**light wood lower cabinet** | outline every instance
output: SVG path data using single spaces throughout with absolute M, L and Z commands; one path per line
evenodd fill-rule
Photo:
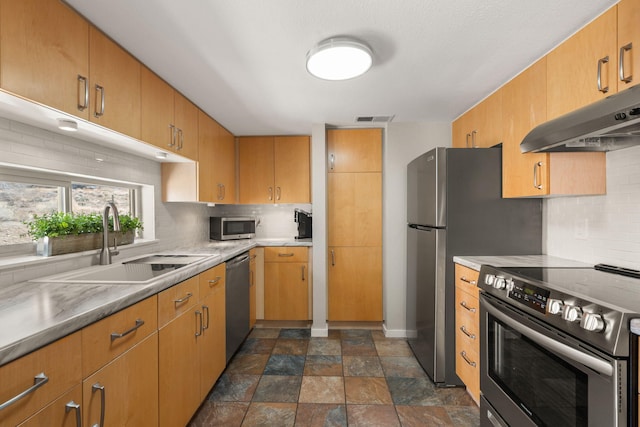
M 264 272 L 264 320 L 309 320 L 309 283 L 308 260 L 308 249 L 304 247 L 266 247 L 265 251 Z
M 58 399 L 23 423 L 18 425 L 21 427 L 40 427 L 44 426 L 53 427 L 80 427 L 82 422 L 82 387 L 79 383 L 78 385 Z
M 479 275 L 478 271 L 456 264 L 455 268 L 456 300 L 456 373 L 465 384 L 468 392 L 478 405 L 480 394 L 480 385 L 479 310 L 479 290 L 477 283 Z
M 249 265 L 250 267 L 250 326 L 252 329 L 255 325 L 257 318 L 257 250 L 254 248 L 249 251 L 250 261 Z

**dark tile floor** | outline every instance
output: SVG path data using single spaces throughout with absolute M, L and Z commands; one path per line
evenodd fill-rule
M 381 331 L 363 330 L 331 330 L 328 338 L 310 338 L 310 329 L 255 328 L 233 359 L 189 425 L 190 427 L 209 426 L 305 426 L 479 426 L 479 409 L 462 388 L 437 389 L 420 367 L 405 340 L 385 338 Z

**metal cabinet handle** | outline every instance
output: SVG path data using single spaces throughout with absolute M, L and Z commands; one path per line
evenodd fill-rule
M 193 294 L 189 292 L 182 298 L 174 300 L 174 304 L 177 305 L 186 301 L 190 299 L 193 295 Z
M 176 129 L 177 129 L 173 124 L 169 124 L 169 128 L 171 133 L 170 138 L 170 142 L 166 145 L 169 147 L 173 147 L 175 146 L 176 134 Z
M 609 62 L 609 56 L 604 57 L 598 60 L 597 71 L 597 88 L 599 92 L 606 93 L 610 90 L 608 86 L 604 87 L 602 87 L 602 82 L 601 78 L 602 70 L 602 64 L 605 64 Z
M 472 134 L 468 133 L 466 134 L 466 138 L 465 142 L 466 148 L 471 148 L 470 145 L 470 139 L 471 135 Z
M 464 301 L 462 301 L 458 304 L 464 308 L 469 311 L 469 312 L 474 313 L 477 311 L 476 308 L 475 308 L 468 306 L 466 302 Z
M 305 281 L 305 266 L 303 265 L 301 269 L 302 271 L 302 281 Z
M 183 131 L 181 128 L 177 128 L 178 137 L 177 142 L 177 150 L 182 150 L 184 146 L 184 136 Z
M 49 378 L 43 373 L 38 373 L 34 378 L 34 384 L 30 387 L 17 395 L 1 404 L 0 405 L 0 410 L 2 410 L 13 404 L 19 400 L 32 393 L 42 386 L 48 382 Z
M 268 191 L 269 197 L 268 195 L 268 200 L 273 200 L 273 189 L 272 187 L 268 187 Z
M 77 106 L 78 110 L 83 111 L 88 107 L 89 99 L 89 85 L 87 77 L 78 74 L 77 78 L 78 80 L 78 104 Z M 83 102 L 80 102 L 81 98 Z M 84 95 L 82 98 L 82 93 Z
M 538 170 L 543 166 L 543 162 L 538 162 L 534 164 L 533 171 L 533 184 L 534 188 L 538 189 L 542 189 L 543 187 L 541 183 L 539 185 L 538 180 Z
M 222 199 L 220 200 L 224 200 L 226 197 L 226 186 L 224 184 L 220 184 L 222 185 Z
M 209 328 L 210 320 L 210 314 L 209 307 L 204 305 L 201 307 L 203 308 L 203 312 L 206 313 L 206 322 L 202 329 L 203 329 L 203 331 Z
M 478 283 L 474 280 L 468 279 L 464 276 L 463 276 L 459 279 L 462 281 L 468 283 L 472 285 L 476 285 Z
M 627 45 L 620 47 L 619 56 L 619 75 L 620 81 L 625 82 L 623 83 L 628 83 L 632 81 L 632 73 L 625 77 L 624 62 L 624 53 L 628 51 L 631 51 L 632 47 L 632 43 L 627 44 Z
M 471 148 L 477 148 L 476 140 L 477 130 L 473 130 L 471 133 Z
M 335 156 L 334 154 L 330 154 L 330 170 L 334 170 L 335 166 Z
M 195 311 L 196 325 L 196 331 L 195 336 L 197 337 L 202 335 L 203 331 L 203 319 L 202 312 L 198 311 Z
M 467 364 L 468 364 L 473 367 L 476 367 L 476 362 L 470 360 L 467 356 L 465 351 L 462 351 L 460 354 Z
M 254 273 L 254 271 L 252 270 L 250 270 L 250 287 L 253 286 L 255 286 Z
M 334 250 L 331 250 L 331 256 L 332 262 L 332 266 L 335 266 L 336 263 L 335 252 Z
M 82 425 L 81 412 L 80 404 L 76 403 L 72 400 L 65 405 L 65 413 L 67 413 L 71 411 L 71 410 L 75 410 L 76 420 L 76 427 L 81 427 Z
M 208 281 L 210 287 L 212 287 L 216 285 L 220 282 L 221 278 L 221 276 L 217 276 L 215 279 L 211 280 Z
M 294 253 L 278 253 L 278 257 L 293 257 L 294 255 Z
M 96 94 L 96 108 L 94 114 L 95 117 L 98 118 L 104 115 L 105 107 L 105 94 L 104 87 L 101 86 L 96 84 L 95 86 Z M 99 111 L 98 109 L 98 104 L 100 107 Z
M 135 326 L 124 332 L 120 333 L 111 333 L 111 340 L 112 342 L 129 334 L 132 333 L 141 327 L 145 322 L 141 319 L 137 319 L 135 322 Z
M 475 340 L 476 339 L 476 335 L 472 333 L 469 332 L 464 325 L 459 328 L 465 335 L 471 339 Z
M 281 187 L 277 186 L 276 187 L 276 200 L 280 200 L 281 198 Z
M 100 391 L 101 395 L 101 400 L 100 421 L 97 427 L 104 427 L 105 412 L 106 400 L 105 391 L 105 387 L 99 383 L 95 383 L 92 387 L 92 393 L 95 393 L 96 391 Z M 92 427 L 96 427 L 95 423 Z

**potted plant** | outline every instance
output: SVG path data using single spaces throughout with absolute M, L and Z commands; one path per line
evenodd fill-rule
M 34 215 L 32 219 L 25 222 L 27 226 L 27 232 L 32 239 L 37 242 L 36 249 L 37 255 L 49 256 L 66 253 L 97 249 L 102 247 L 103 220 L 101 215 L 96 213 L 86 214 L 78 214 L 58 212 L 54 212 L 41 215 Z M 109 237 L 110 245 L 114 246 L 114 238 L 118 245 L 124 245 L 133 243 L 137 229 L 144 229 L 140 219 L 124 214 L 119 215 L 120 223 L 120 232 L 113 232 L 113 219 L 109 217 Z

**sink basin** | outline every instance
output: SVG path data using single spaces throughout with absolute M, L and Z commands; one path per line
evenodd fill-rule
M 96 283 L 119 284 L 145 284 L 152 281 L 162 275 L 173 271 L 186 265 L 203 260 L 207 256 L 181 255 L 151 255 L 123 263 L 101 266 L 94 266 L 37 279 L 30 280 L 34 282 L 77 283 L 91 284 Z

